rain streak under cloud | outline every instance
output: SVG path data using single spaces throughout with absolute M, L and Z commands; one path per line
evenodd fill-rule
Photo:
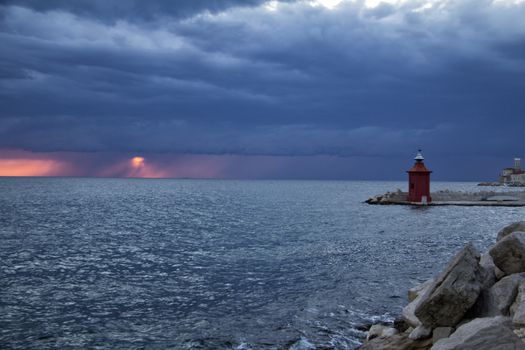
M 5 1 L 0 6 L 0 158 L 0 175 L 243 178 L 402 178 L 415 150 L 422 147 L 438 179 L 490 179 L 515 156 L 525 156 L 522 144 L 525 80 L 525 2 L 512 0 L 418 1 L 354 1 L 346 0 L 286 1 L 136 1 Z

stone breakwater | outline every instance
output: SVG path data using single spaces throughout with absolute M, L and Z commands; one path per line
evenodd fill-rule
M 392 326 L 374 325 L 369 329 L 366 342 L 358 349 L 365 350 L 411 350 L 416 349 L 447 350 L 464 350 L 525 349 L 525 221 L 520 221 L 503 228 L 498 234 L 496 243 L 481 255 L 471 243 L 461 249 L 438 276 L 410 289 L 408 293 L 408 303 L 403 310 L 401 316 Z
M 509 183 L 491 182 L 482 182 L 477 185 L 478 186 L 499 187 L 525 187 L 525 184 L 523 183 Z
M 463 192 L 458 191 L 443 190 L 431 193 L 432 202 L 424 205 L 437 206 L 449 205 L 468 206 L 497 206 L 518 207 L 525 206 L 525 191 L 500 192 L 492 191 Z M 365 203 L 379 205 L 422 205 L 424 204 L 407 201 L 408 192 L 397 191 L 384 193 L 384 194 L 374 196 L 365 201 Z

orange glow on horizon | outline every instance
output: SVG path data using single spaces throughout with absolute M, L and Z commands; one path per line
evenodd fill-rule
M 144 166 L 145 164 L 145 158 L 143 157 L 136 156 L 131 159 L 132 166 L 135 168 L 140 168 Z
M 131 166 L 132 168 L 125 177 L 144 178 L 161 178 L 168 177 L 168 174 L 164 171 L 160 169 L 156 166 L 152 164 L 146 163 L 145 158 L 140 156 L 136 156 L 131 159 Z
M 0 149 L 0 176 L 5 177 L 75 176 L 84 177 L 140 178 L 213 178 L 220 177 L 224 170 L 228 168 L 229 164 L 235 163 L 236 157 L 231 156 L 181 155 L 173 156 L 159 155 L 150 157 L 109 154 L 105 156 L 98 153 L 46 152 L 33 152 L 21 150 Z
M 60 161 L 49 159 L 0 159 L 0 176 L 54 176 L 60 173 L 63 169 L 63 165 Z

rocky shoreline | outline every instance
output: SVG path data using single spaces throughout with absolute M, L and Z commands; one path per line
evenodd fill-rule
M 369 329 L 366 342 L 358 349 L 363 350 L 427 350 L 464 350 L 525 349 L 525 220 L 505 227 L 498 233 L 496 242 L 486 253 L 480 254 L 471 243 L 461 249 L 438 276 L 408 290 L 408 303 L 397 321 L 391 326 L 376 324 Z

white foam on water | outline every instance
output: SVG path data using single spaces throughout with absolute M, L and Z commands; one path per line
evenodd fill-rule
M 238 345 L 235 349 L 236 350 L 252 350 L 252 348 L 249 344 L 245 342 L 240 342 L 242 343 Z
M 289 350 L 311 350 L 315 349 L 315 346 L 311 343 L 304 337 L 302 337 L 290 347 Z

